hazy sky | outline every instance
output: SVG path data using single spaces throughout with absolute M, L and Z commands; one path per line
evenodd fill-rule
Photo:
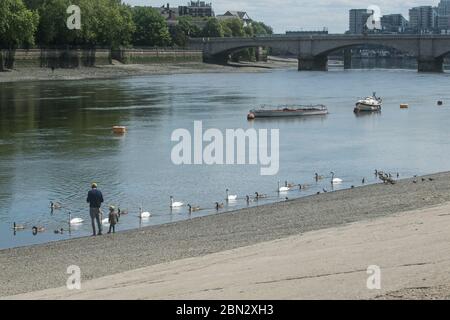
M 378 5 L 381 9 L 381 14 L 396 13 L 401 13 L 408 19 L 408 10 L 410 7 L 423 5 L 437 5 L 440 0 L 381 0 L 377 1 L 373 0 L 369 1 L 361 0 L 312 0 L 308 1 L 304 0 L 208 0 L 205 2 L 212 2 L 216 14 L 221 14 L 228 10 L 235 10 L 246 11 L 252 19 L 265 22 L 272 26 L 277 33 L 283 33 L 287 30 L 304 30 L 309 29 L 318 30 L 328 26 L 330 32 L 340 33 L 348 30 L 348 10 L 352 8 L 366 8 L 370 5 Z M 161 6 L 169 1 L 171 6 L 177 6 L 181 4 L 186 4 L 189 0 L 176 0 L 172 1 L 156 0 L 123 0 L 133 5 L 140 5 Z

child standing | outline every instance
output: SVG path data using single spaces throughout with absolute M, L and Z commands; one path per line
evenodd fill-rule
M 108 234 L 112 233 L 111 232 L 115 233 L 115 226 L 119 221 L 119 214 L 115 211 L 115 207 L 114 206 L 110 206 L 109 209 L 109 223 L 110 225 Z

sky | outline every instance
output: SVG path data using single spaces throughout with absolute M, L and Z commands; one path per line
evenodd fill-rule
M 206 0 L 206 2 L 212 2 L 214 10 L 216 14 L 221 14 L 229 10 L 246 11 L 253 20 L 262 21 L 272 26 L 276 33 L 284 33 L 285 31 L 308 30 L 320 30 L 327 26 L 330 33 L 344 33 L 348 28 L 348 10 L 354 8 L 365 9 L 372 5 L 380 6 L 381 14 L 402 13 L 408 20 L 408 9 L 415 6 L 428 5 L 436 6 L 440 0 L 371 0 L 367 1 L 363 0 L 312 0 L 308 1 L 304 0 Z M 174 7 L 187 4 L 188 0 L 123 0 L 132 5 L 143 5 L 159 7 L 168 2 Z

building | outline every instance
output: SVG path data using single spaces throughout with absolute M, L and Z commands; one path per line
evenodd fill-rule
M 240 11 L 228 11 L 224 14 L 222 15 L 218 15 L 215 17 L 219 20 L 234 19 L 238 19 L 242 20 L 244 23 L 244 25 L 246 25 L 250 24 L 252 20 L 246 12 Z
M 405 32 L 408 26 L 408 21 L 400 14 L 388 14 L 390 15 L 385 15 L 381 17 L 381 23 L 382 31 L 385 33 L 401 33 Z
M 153 8 L 156 10 L 165 18 L 168 26 L 176 25 L 177 24 L 177 20 L 176 20 L 179 15 L 178 8 L 170 7 L 169 3 L 167 3 L 167 5 L 157 8 Z
M 443 33 L 449 33 L 450 29 L 450 0 L 441 0 L 437 8 L 438 17 L 437 18 L 437 28 L 438 32 Z
M 432 6 L 421 6 L 419 7 L 414 7 L 409 10 L 409 28 L 415 33 L 431 33 L 435 30 L 437 18 L 437 8 L 433 8 Z
M 204 17 L 213 17 L 216 15 L 215 14 L 212 7 L 212 3 L 207 3 L 204 1 L 192 1 L 185 6 L 179 6 L 178 8 L 178 12 L 179 16 Z
M 366 9 L 351 9 L 349 12 L 349 33 L 352 34 L 360 34 L 364 33 L 368 31 L 368 29 L 366 25 L 369 18 L 370 18 L 374 12 Z

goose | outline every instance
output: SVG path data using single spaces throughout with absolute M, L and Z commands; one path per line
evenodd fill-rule
M 321 176 L 317 173 L 315 173 L 315 179 L 316 181 L 321 180 L 325 177 Z
M 62 205 L 61 204 L 56 202 L 50 201 L 50 207 L 52 211 L 55 210 L 61 209 L 62 207 Z
M 189 211 L 192 212 L 200 211 L 202 209 L 198 206 L 193 206 L 189 204 L 188 203 Z
M 229 201 L 233 201 L 237 200 L 237 195 L 230 195 L 229 193 L 229 189 L 226 189 L 226 200 Z
M 343 180 L 339 178 L 335 178 L 335 173 L 333 172 L 331 172 L 332 177 L 331 180 L 331 184 L 339 184 L 343 182 Z
M 365 178 L 362 179 L 362 184 L 365 184 Z
M 143 212 L 142 208 L 141 206 L 140 211 L 139 218 L 143 219 L 148 218 L 152 217 L 151 216 L 151 213 L 149 212 Z
M 278 181 L 278 192 L 287 192 L 291 189 L 290 188 L 286 186 L 287 187 L 280 187 L 280 181 Z
M 62 228 L 58 230 L 55 230 L 54 233 L 56 234 L 63 234 L 64 233 L 64 229 Z
M 261 194 L 260 194 L 257 192 L 255 192 L 256 199 L 260 199 L 267 198 L 267 195 Z
M 13 225 L 13 230 L 24 230 L 25 228 L 25 226 L 20 224 L 16 224 L 16 222 L 14 222 Z
M 85 221 L 81 218 L 77 217 L 72 219 L 71 217 L 71 213 L 69 211 L 69 224 L 72 225 L 80 224 L 84 222 Z
M 170 207 L 173 208 L 178 208 L 183 206 L 185 204 L 181 202 L 175 202 L 172 195 L 171 197 L 170 195 L 170 200 L 171 202 Z
M 45 231 L 45 228 L 41 226 L 35 227 L 37 226 L 33 226 L 32 231 L 33 235 L 36 235 L 37 233 L 41 233 Z
M 118 211 L 119 218 L 121 215 L 128 215 L 128 210 L 121 210 L 119 206 Z
M 222 208 L 224 208 L 224 204 L 222 203 L 218 204 L 220 203 L 216 202 L 215 205 L 216 210 L 218 210 Z
M 292 188 L 297 187 L 295 186 L 299 186 L 292 183 L 288 183 L 286 180 L 285 183 L 285 187 Z

